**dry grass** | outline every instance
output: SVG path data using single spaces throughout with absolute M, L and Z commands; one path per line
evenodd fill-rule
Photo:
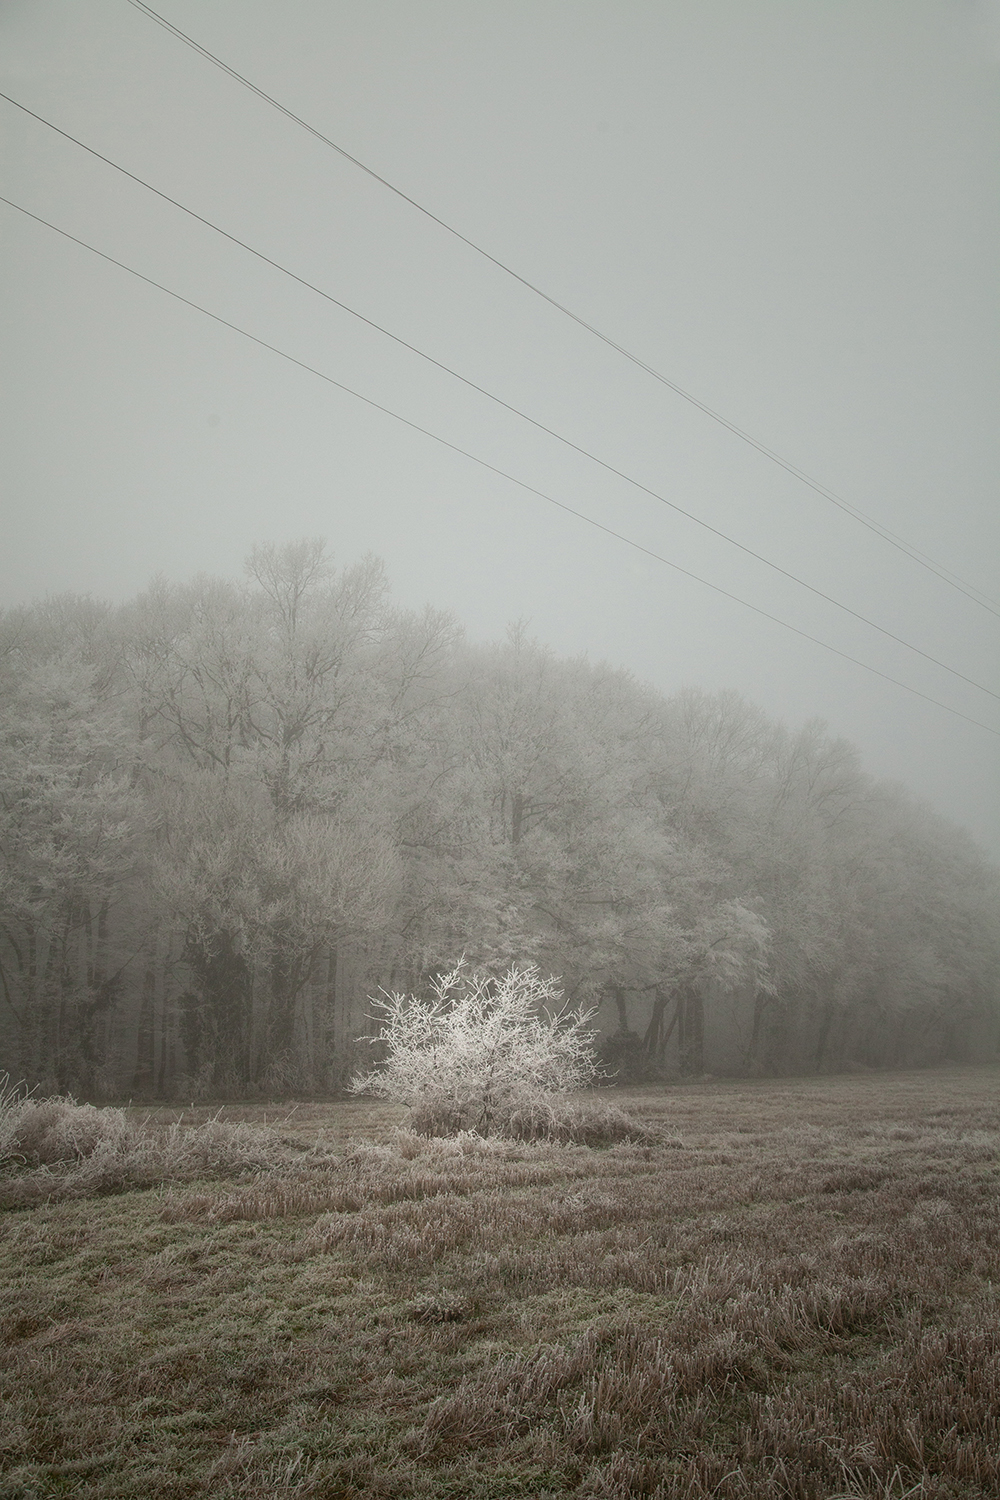
M 59 1096 L 36 1100 L 9 1088 L 0 1088 L 0 1208 L 22 1207 L 37 1203 L 108 1194 L 170 1182 L 288 1170 L 298 1164 L 303 1149 L 275 1132 L 249 1122 L 220 1119 L 221 1112 L 206 1119 L 164 1121 L 135 1117 L 123 1108 L 94 1106 Z
M 978 1068 L 906 1075 L 638 1089 L 615 1098 L 644 1124 L 639 1136 L 596 1149 L 570 1137 L 562 1141 L 429 1139 L 402 1128 L 394 1111 L 360 1103 L 307 1107 L 265 1129 L 260 1109 L 146 1116 L 141 1133 L 155 1141 L 223 1128 L 257 1132 L 259 1160 L 189 1163 L 155 1189 L 37 1204 L 0 1218 L 4 1360 L 0 1389 L 0 1497 L 307 1497 L 528 1497 L 829 1500 L 835 1496 L 969 1500 L 1000 1496 L 1000 1073 Z

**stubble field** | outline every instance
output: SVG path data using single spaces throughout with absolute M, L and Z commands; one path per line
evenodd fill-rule
M 4 1500 L 301 1497 L 624 1500 L 633 1496 L 729 1500 L 854 1496 L 991 1497 L 1000 1492 L 1000 1070 L 984 1067 L 903 1074 L 644 1088 L 613 1096 L 640 1126 L 635 1139 L 600 1145 L 421 1139 L 401 1127 L 398 1112 L 354 1101 L 287 1109 L 226 1108 L 221 1122 L 267 1124 L 265 1143 L 182 1174 L 79 1180 L 70 1171 L 0 1176 L 0 1495 Z M 145 1125 L 154 1137 L 179 1115 L 160 1110 Z M 181 1129 L 215 1112 L 187 1111 Z

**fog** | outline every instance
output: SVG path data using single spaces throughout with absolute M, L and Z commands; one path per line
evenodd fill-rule
M 158 572 L 179 581 L 203 572 L 235 577 L 254 542 L 323 534 L 343 566 L 371 551 L 384 559 L 398 600 L 453 610 L 475 641 L 499 637 L 515 618 L 560 653 L 613 662 L 663 691 L 735 689 L 793 727 L 817 716 L 859 747 L 868 770 L 903 783 L 1000 855 L 998 616 L 889 544 L 205 60 L 126 0 L 5 0 L 0 7 L 0 89 L 13 100 L 660 496 L 645 494 L 193 220 L 4 100 L 3 197 L 307 365 L 649 551 L 611 536 L 3 205 L 2 600 L 10 605 L 65 591 L 124 601 Z M 997 79 L 1000 57 L 996 6 L 970 3 L 573 3 L 422 4 L 164 0 L 159 13 L 416 202 L 976 592 L 998 596 Z M 661 503 L 665 499 L 899 638 L 898 643 Z M 844 656 L 752 612 L 753 604 Z

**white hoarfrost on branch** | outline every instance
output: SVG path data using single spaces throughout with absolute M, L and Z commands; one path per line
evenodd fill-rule
M 587 1027 L 594 1011 L 566 1010 L 556 979 L 542 977 L 536 965 L 513 966 L 500 978 L 469 967 L 463 960 L 433 983 L 431 999 L 385 992 L 373 1002 L 382 1025 L 377 1041 L 385 1045 L 386 1058 L 378 1068 L 353 1080 L 351 1092 L 372 1094 L 411 1107 L 415 1129 L 428 1134 L 446 1134 L 468 1129 L 481 1133 L 543 1133 L 556 1097 L 589 1085 L 598 1073 L 593 1048 L 595 1033 Z

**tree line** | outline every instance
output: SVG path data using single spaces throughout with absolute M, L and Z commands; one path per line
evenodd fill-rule
M 611 666 L 557 658 L 514 627 L 502 644 L 471 645 L 448 614 L 395 608 L 378 561 L 335 570 L 319 541 L 254 549 L 244 582 L 155 583 L 120 608 L 66 596 L 8 612 L 0 620 L 0 1069 L 43 1090 L 94 1097 L 192 1097 L 340 1089 L 356 1066 L 369 995 L 379 988 L 420 993 L 459 958 L 497 975 L 519 962 L 559 975 L 569 1002 L 598 1005 L 606 1058 L 627 1077 L 719 1070 L 769 1072 L 924 1063 L 996 1053 L 1000 980 L 1000 875 L 965 834 L 899 789 L 866 776 L 854 749 L 816 722 L 792 733 L 734 693 L 661 695 Z

